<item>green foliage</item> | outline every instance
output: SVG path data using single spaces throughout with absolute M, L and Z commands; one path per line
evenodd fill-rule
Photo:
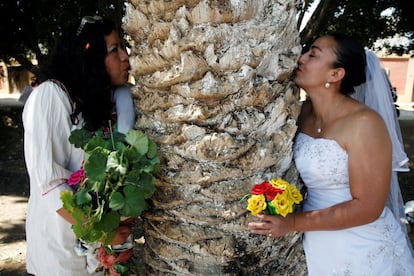
M 382 46 L 390 52 L 399 54 L 408 53 L 414 49 L 414 44 L 412 40 L 414 37 L 414 20 L 411 19 L 412 10 L 414 9 L 414 1 L 388 0 L 366 0 L 362 1 L 356 0 L 327 0 L 325 1 L 319 1 L 317 7 L 306 25 L 300 34 L 301 38 L 301 42 L 305 47 L 315 40 L 314 39 L 328 32 L 340 32 L 354 37 L 365 46 L 372 49 L 374 48 L 374 43 L 379 39 L 387 38 L 399 35 L 408 39 L 412 43 L 395 47 L 388 45 Z M 300 7 L 310 7 L 305 5 L 310 3 L 308 0 L 300 0 Z M 306 11 L 302 8 L 301 13 Z
M 0 60 L 4 60 L 7 63 L 12 60 L 16 60 L 27 69 L 36 73 L 36 66 L 30 61 L 35 56 L 41 66 L 57 39 L 61 36 L 63 30 L 72 25 L 80 21 L 83 16 L 97 14 L 105 17 L 112 18 L 120 27 L 125 8 L 125 0 L 115 0 L 81 1 L 77 0 L 67 1 L 37 0 L 17 1 L 0 1 L 0 31 L 2 35 L 0 42 Z
M 43 64 L 56 40 L 68 26 L 78 22 L 83 16 L 98 14 L 105 17 L 113 18 L 116 23 L 120 25 L 125 12 L 125 0 L 71 1 L 32 0 L 28 1 L 0 1 L 0 32 L 2 36 L 0 43 L 0 58 L 7 63 L 14 59 L 31 71 L 36 73 L 36 69 L 31 62 L 31 57 L 36 57 L 40 66 Z M 311 18 L 307 25 L 308 29 L 301 33 L 302 44 L 307 44 L 317 36 L 331 29 L 345 32 L 357 37 L 364 45 L 369 46 L 379 38 L 385 38 L 390 35 L 399 34 L 412 39 L 414 35 L 414 20 L 412 20 L 412 12 L 414 8 L 414 0 L 325 0 L 319 1 L 322 11 L 315 17 Z M 296 1 L 299 12 L 305 12 L 312 0 Z M 386 8 L 394 8 L 393 18 L 384 19 L 380 15 Z M 408 51 L 414 49 L 414 43 L 402 51 Z
M 106 245 L 110 243 L 122 218 L 139 216 L 147 207 L 146 199 L 150 198 L 155 191 L 154 183 L 156 179 L 153 174 L 159 170 L 160 161 L 158 157 L 156 144 L 141 131 L 131 130 L 125 135 L 118 133 L 112 135 L 109 141 L 97 136 L 92 138 L 89 131 L 81 129 L 72 131 L 69 141 L 77 147 L 82 148 L 85 152 L 84 168 L 85 178 L 80 184 L 79 190 L 73 191 L 62 191 L 61 196 L 63 207 L 76 221 L 72 228 L 77 237 L 87 242 L 103 241 Z

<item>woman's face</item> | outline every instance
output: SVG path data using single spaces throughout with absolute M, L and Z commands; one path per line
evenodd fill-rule
M 333 38 L 329 36 L 324 36 L 314 41 L 312 45 L 309 50 L 300 57 L 298 66 L 295 72 L 295 78 L 294 80 L 297 85 L 306 90 L 310 88 L 320 87 L 325 85 L 325 83 L 329 81 L 329 74 L 332 69 L 332 65 L 336 59 L 336 55 L 334 50 L 337 45 Z
M 107 47 L 107 55 L 105 59 L 105 63 L 106 69 L 111 79 L 112 84 L 118 86 L 125 84 L 128 80 L 130 66 L 128 54 L 127 55 L 126 50 L 122 44 L 120 39 L 118 33 L 113 30 L 109 35 L 105 36 L 105 40 Z

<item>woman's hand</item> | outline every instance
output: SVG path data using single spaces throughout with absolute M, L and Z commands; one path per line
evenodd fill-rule
M 248 228 L 250 229 L 251 233 L 256 234 L 263 235 L 271 237 L 279 237 L 284 235 L 289 232 L 294 231 L 294 224 L 295 214 L 291 214 L 284 218 L 279 216 L 266 215 L 262 214 L 259 214 L 256 216 L 259 220 L 248 223 Z

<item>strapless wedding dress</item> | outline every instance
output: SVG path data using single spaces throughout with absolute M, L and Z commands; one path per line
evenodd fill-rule
M 303 243 L 306 257 L 309 276 L 341 275 L 404 276 L 414 276 L 414 259 L 409 248 L 406 236 L 402 230 L 399 222 L 395 218 L 390 210 L 386 207 L 376 221 L 365 225 L 333 231 L 313 231 L 305 232 Z M 335 140 L 320 138 L 314 138 L 303 133 L 298 133 L 294 147 L 294 157 L 297 168 L 308 190 L 307 196 L 304 205 L 304 211 L 308 211 L 322 209 L 351 199 L 348 178 L 348 154 Z

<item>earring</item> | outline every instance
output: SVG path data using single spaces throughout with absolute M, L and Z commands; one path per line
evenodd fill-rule
M 325 88 L 328 89 L 330 88 L 331 84 L 328 82 L 325 83 Z

